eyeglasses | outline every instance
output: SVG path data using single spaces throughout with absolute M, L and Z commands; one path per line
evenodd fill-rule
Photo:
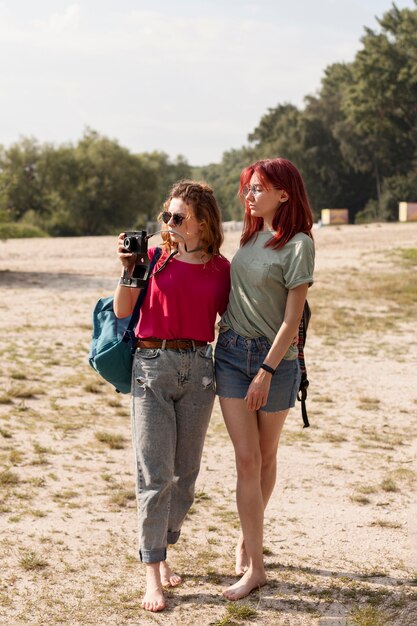
M 264 191 L 264 189 L 262 186 L 258 185 L 246 185 L 242 190 L 242 194 L 245 198 L 249 193 L 252 193 L 255 197 Z
M 171 219 L 172 219 L 174 226 L 181 226 L 186 216 L 178 213 L 172 213 L 168 211 L 164 211 L 161 216 L 162 220 L 165 224 L 168 224 Z

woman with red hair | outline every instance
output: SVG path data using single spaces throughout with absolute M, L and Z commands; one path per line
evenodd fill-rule
M 232 284 L 228 307 L 220 322 L 220 331 L 216 349 L 216 384 L 224 420 L 234 447 L 237 471 L 236 499 L 241 525 L 241 532 L 236 551 L 236 573 L 241 576 L 239 581 L 224 591 L 224 596 L 234 602 L 267 582 L 263 561 L 263 533 L 264 511 L 273 490 L 276 478 L 276 457 L 280 435 L 289 409 L 294 406 L 300 380 L 298 349 L 293 340 L 297 334 L 308 288 L 313 282 L 314 246 L 311 232 L 313 217 L 301 175 L 291 162 L 283 158 L 257 161 L 243 170 L 240 177 L 239 195 L 246 208 L 240 247 L 232 261 L 231 272 Z

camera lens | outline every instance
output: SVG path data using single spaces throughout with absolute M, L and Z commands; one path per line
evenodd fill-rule
M 123 246 L 126 250 L 130 250 L 132 246 L 132 238 L 130 237 L 125 237 L 123 242 Z

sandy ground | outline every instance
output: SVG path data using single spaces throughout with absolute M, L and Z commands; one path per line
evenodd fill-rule
M 0 560 L 0 624 L 130 625 L 137 624 L 232 626 L 246 623 L 272 625 L 413 625 L 417 623 L 417 510 L 415 494 L 416 475 L 417 353 L 417 267 L 405 259 L 401 250 L 417 247 L 417 224 L 366 225 L 316 229 L 317 269 L 309 298 L 313 312 L 306 353 L 310 382 L 308 405 L 311 429 L 303 429 L 299 405 L 290 413 L 280 445 L 278 482 L 266 513 L 265 544 L 268 584 L 238 603 L 227 603 L 220 591 L 234 581 L 233 554 L 239 526 L 234 498 L 235 474 L 233 452 L 216 403 L 207 439 L 195 503 L 184 526 L 182 537 L 171 553 L 171 562 L 184 577 L 184 585 L 168 593 L 168 608 L 163 614 L 151 615 L 139 609 L 144 578 L 142 566 L 137 562 L 136 526 L 128 396 L 120 396 L 98 378 L 87 364 L 91 311 L 97 298 L 112 294 L 119 272 L 112 237 L 0 241 Z M 238 244 L 238 233 L 228 233 L 224 252 L 230 259 Z

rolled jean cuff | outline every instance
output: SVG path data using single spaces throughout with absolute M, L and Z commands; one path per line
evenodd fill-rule
M 139 550 L 139 555 L 141 562 L 146 563 L 155 563 L 166 560 L 167 554 L 166 548 L 160 548 L 162 549 L 143 550 Z
M 173 545 L 171 544 L 175 544 L 178 540 L 180 536 L 180 531 L 168 531 L 167 534 L 167 543 Z

